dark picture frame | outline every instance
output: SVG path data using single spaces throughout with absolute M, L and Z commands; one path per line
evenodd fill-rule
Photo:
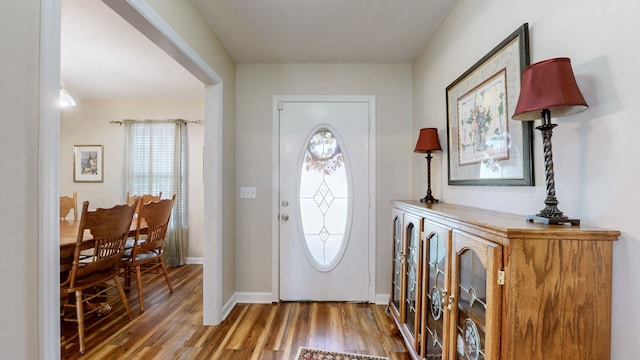
M 103 174 L 103 145 L 75 145 L 73 150 L 74 156 L 73 170 L 74 176 L 73 182 L 103 182 L 104 177 Z
M 515 121 L 510 118 L 516 106 L 520 91 L 521 76 L 526 66 L 530 64 L 528 24 L 525 23 L 505 39 L 446 88 L 448 157 L 448 185 L 511 186 L 534 186 L 532 147 L 532 122 Z

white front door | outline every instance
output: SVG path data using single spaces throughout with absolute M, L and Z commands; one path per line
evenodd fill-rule
M 367 301 L 369 292 L 369 149 L 369 102 L 283 102 L 280 112 L 280 187 L 279 191 L 280 257 L 280 300 L 341 301 Z

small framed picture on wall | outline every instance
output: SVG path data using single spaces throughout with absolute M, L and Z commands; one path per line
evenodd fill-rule
M 103 145 L 74 145 L 74 164 L 73 168 L 74 174 L 74 182 L 103 182 Z

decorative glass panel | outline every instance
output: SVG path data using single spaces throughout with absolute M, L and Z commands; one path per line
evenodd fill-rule
M 427 331 L 425 342 L 425 353 L 426 359 L 441 359 L 443 354 L 444 320 L 444 306 L 447 301 L 448 295 L 445 287 L 447 246 L 445 242 L 448 239 L 443 239 L 436 233 L 431 233 L 427 239 L 428 253 L 428 277 L 427 294 L 428 302 L 426 331 Z
M 348 217 L 350 209 L 347 164 L 337 139 L 332 131 L 325 126 L 314 131 L 304 150 L 304 159 L 301 167 L 299 200 L 300 204 L 300 219 L 304 235 L 306 253 L 315 267 L 323 271 L 328 271 L 338 264 L 346 247 Z
M 393 238 L 394 244 L 393 273 L 393 296 L 392 300 L 394 307 L 398 310 L 400 309 L 400 305 L 402 274 L 402 222 L 399 217 L 395 217 L 393 222 L 394 224 Z
M 417 308 L 417 297 L 418 277 L 419 233 L 412 223 L 407 227 L 406 236 L 408 237 L 406 253 L 407 254 L 406 275 L 407 286 L 406 284 L 405 296 L 407 316 L 406 321 L 407 327 L 413 336 L 415 336 L 415 332 Z
M 457 346 L 457 359 L 474 360 L 485 360 L 485 336 L 486 314 L 486 293 L 487 277 L 486 270 L 477 254 L 471 250 L 466 250 L 459 256 L 458 297 Z

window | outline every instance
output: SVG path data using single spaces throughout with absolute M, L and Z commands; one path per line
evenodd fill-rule
M 304 150 L 304 158 L 301 168 L 299 187 L 300 215 L 306 248 L 305 252 L 312 260 L 312 264 L 321 271 L 329 271 L 338 264 L 343 254 L 347 244 L 347 221 L 350 203 L 349 198 L 347 163 L 341 149 L 338 140 L 329 128 L 322 127 L 314 131 Z
M 128 190 L 132 195 L 145 194 L 157 194 L 162 192 L 164 199 L 176 194 L 175 201 L 165 247 L 165 260 L 169 266 L 176 266 L 184 264 L 186 257 L 188 227 L 186 206 L 187 192 L 187 126 L 184 120 L 147 120 L 143 121 L 128 120 L 123 121 L 124 129 L 124 143 L 122 185 L 122 198 Z

